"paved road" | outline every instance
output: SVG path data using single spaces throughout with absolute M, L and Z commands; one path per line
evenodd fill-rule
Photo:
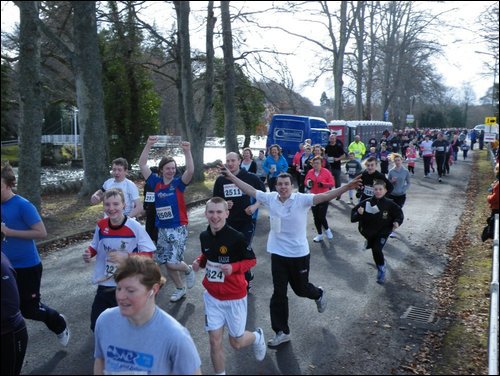
M 470 159 L 453 165 L 451 174 L 441 184 L 435 179 L 423 179 L 422 165 L 418 163 L 404 210 L 406 218 L 395 239 L 390 239 L 384 250 L 388 265 L 387 283 L 382 287 L 375 282 L 376 271 L 370 252 L 361 251 L 363 240 L 358 233 L 356 224 L 350 223 L 350 207 L 346 194 L 341 201 L 331 201 L 328 218 L 334 233 L 333 241 L 318 244 L 311 242 L 315 233 L 310 212 L 308 226 L 311 251 L 311 282 L 325 288 L 328 304 L 327 310 L 322 314 L 318 314 L 314 301 L 298 298 L 289 290 L 290 322 L 292 341 L 268 352 L 264 362 L 256 363 L 250 348 L 235 352 L 226 341 L 226 370 L 228 374 L 379 374 L 405 373 L 399 366 L 417 349 L 425 330 L 424 326 L 399 318 L 411 306 L 429 309 L 435 308 L 433 284 L 446 265 L 445 244 L 452 236 L 459 220 L 465 200 L 465 192 L 472 163 Z M 42 282 L 42 296 L 44 302 L 66 314 L 70 322 L 72 337 L 67 348 L 61 348 L 56 339 L 41 323 L 28 321 L 30 339 L 23 369 L 23 374 L 88 374 L 92 372 L 93 358 L 93 336 L 89 328 L 90 309 L 95 291 L 90 282 L 93 264 L 84 264 L 80 255 L 88 243 L 79 243 L 44 256 L 44 274 Z M 269 317 L 269 301 L 272 291 L 269 254 L 265 251 L 269 222 L 266 210 L 261 210 L 254 246 L 257 257 L 256 276 L 253 292 L 249 297 L 247 328 L 262 326 L 267 339 L 273 335 Z M 173 283 L 168 283 L 159 294 L 158 304 L 188 328 L 199 350 L 204 374 L 212 374 L 208 337 L 203 328 L 204 320 L 201 279 L 199 273 L 197 283 L 181 303 L 170 303 L 168 299 L 173 290 Z M 190 262 L 199 254 L 198 234 L 207 227 L 201 207 L 190 210 L 189 238 L 185 261 Z

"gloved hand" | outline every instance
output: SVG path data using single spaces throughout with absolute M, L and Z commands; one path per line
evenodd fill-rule
M 309 178 L 306 182 L 305 186 L 309 189 L 311 189 L 313 185 L 313 181 L 310 179 Z

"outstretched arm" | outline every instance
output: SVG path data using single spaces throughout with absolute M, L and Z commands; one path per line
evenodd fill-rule
M 239 179 L 233 174 L 224 166 L 220 166 L 219 168 L 222 175 L 235 184 L 246 194 L 249 196 L 256 198 L 256 194 L 257 190 L 255 188 Z
M 351 189 L 358 189 L 361 185 L 361 176 L 358 176 L 348 183 L 336 189 L 332 190 L 322 193 L 314 195 L 313 202 L 314 205 L 324 202 L 329 201 L 341 195 L 345 192 Z

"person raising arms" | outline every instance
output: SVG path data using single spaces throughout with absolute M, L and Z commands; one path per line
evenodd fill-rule
M 169 300 L 175 303 L 186 296 L 186 287 L 190 289 L 194 286 L 196 276 L 192 268 L 183 261 L 188 233 L 187 226 L 188 222 L 187 211 L 183 193 L 193 177 L 194 167 L 190 142 L 182 141 L 180 145 L 184 153 L 186 164 L 186 168 L 181 177 L 176 176 L 177 168 L 175 160 L 171 157 L 162 157 L 158 167 L 158 175 L 152 173 L 147 164 L 148 155 L 151 148 L 158 140 L 158 136 L 149 136 L 139 159 L 139 165 L 146 182 L 155 191 L 156 226 L 158 230 L 157 248 L 155 258 L 158 263 L 166 266 L 168 274 L 176 286 L 176 290 Z M 184 286 L 180 273 L 184 273 L 186 277 L 186 285 Z

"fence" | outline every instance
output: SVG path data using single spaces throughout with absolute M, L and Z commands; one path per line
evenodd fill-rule
M 492 277 L 490 288 L 490 313 L 489 332 L 488 355 L 488 369 L 489 375 L 498 375 L 498 342 L 499 298 L 499 214 L 495 214 L 494 231 Z

